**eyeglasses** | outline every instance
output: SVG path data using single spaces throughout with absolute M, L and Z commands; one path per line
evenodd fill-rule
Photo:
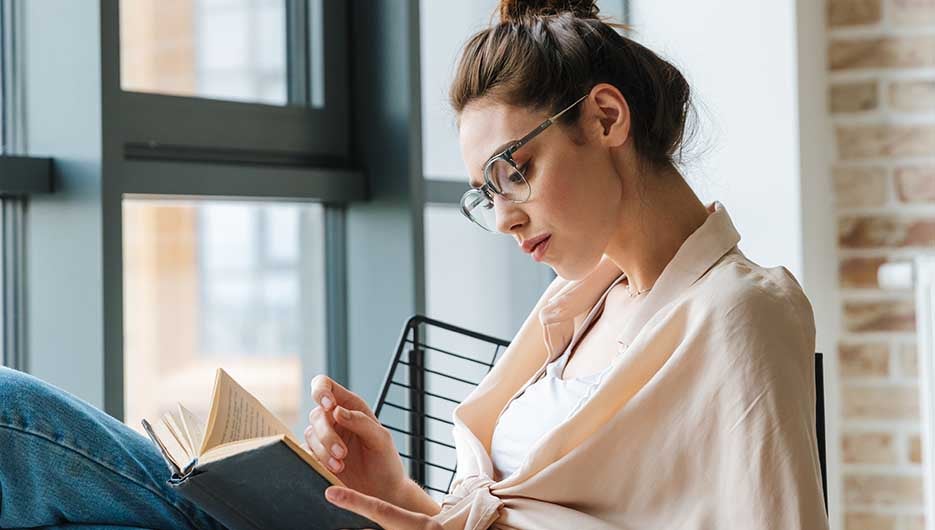
M 462 214 L 486 231 L 496 231 L 496 216 L 494 210 L 494 196 L 498 195 L 514 203 L 523 203 L 531 197 L 531 187 L 525 176 L 524 168 L 519 168 L 511 156 L 517 151 L 554 123 L 559 117 L 588 97 L 587 93 L 573 103 L 545 121 L 529 133 L 511 144 L 503 151 L 487 160 L 483 169 L 484 183 L 481 187 L 469 189 L 462 197 L 460 203 Z

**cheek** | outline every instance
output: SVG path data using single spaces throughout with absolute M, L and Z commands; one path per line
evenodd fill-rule
M 610 181 L 602 181 L 594 175 L 600 174 L 597 169 L 590 169 L 574 163 L 573 167 L 557 168 L 550 172 L 548 180 L 543 186 L 540 203 L 541 213 L 545 215 L 548 223 L 573 232 L 584 232 L 594 235 L 602 234 L 615 219 L 619 195 L 619 190 Z

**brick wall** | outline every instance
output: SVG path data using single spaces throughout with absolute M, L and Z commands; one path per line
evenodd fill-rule
M 914 302 L 912 292 L 881 290 L 875 277 L 880 264 L 935 251 L 935 0 L 828 0 L 830 105 L 837 153 L 833 170 L 841 295 L 841 340 L 838 347 L 841 411 L 841 434 L 840 443 L 845 529 L 907 530 L 924 528 Z

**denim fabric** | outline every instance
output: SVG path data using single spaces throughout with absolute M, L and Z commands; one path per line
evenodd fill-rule
M 38 527 L 80 529 L 177 529 L 224 530 L 223 526 L 169 488 L 166 483 L 170 472 L 158 451 L 147 438 L 87 403 L 66 392 L 25 373 L 0 366 L 0 528 L 27 528 Z

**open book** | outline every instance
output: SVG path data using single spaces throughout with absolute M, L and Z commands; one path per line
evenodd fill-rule
M 300 528 L 330 530 L 341 528 L 380 528 L 376 523 L 333 505 L 324 498 L 324 491 L 329 485 L 345 485 L 295 438 L 288 427 L 222 369 L 218 368 L 207 421 L 203 422 L 180 403 L 176 411 L 168 412 L 152 424 L 144 419 L 142 423 L 146 432 L 159 449 L 171 472 L 168 484 L 232 530 L 270 528 Z

